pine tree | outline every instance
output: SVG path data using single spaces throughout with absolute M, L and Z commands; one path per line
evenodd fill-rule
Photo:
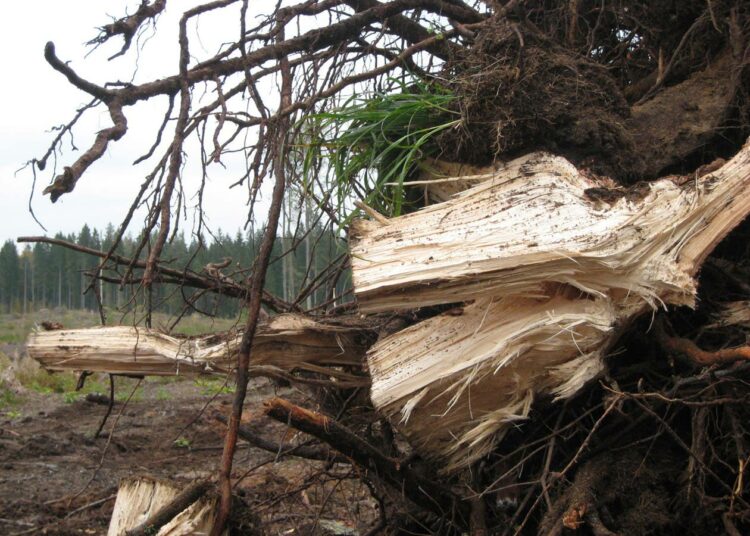
M 0 250 L 0 304 L 4 307 L 7 312 L 11 312 L 18 302 L 21 279 L 19 256 L 15 244 L 9 240 L 5 242 Z

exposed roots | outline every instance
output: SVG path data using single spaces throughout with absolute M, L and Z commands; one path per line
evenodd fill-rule
M 623 125 L 628 113 L 627 103 L 611 77 L 604 68 L 563 48 L 547 37 L 523 24 L 501 18 L 492 20 L 491 29 L 484 29 L 473 46 L 451 66 L 451 86 L 460 99 L 459 105 L 465 121 L 465 128 L 457 134 L 452 130 L 441 140 L 447 159 L 484 165 L 501 156 L 526 151 L 531 147 L 542 148 L 558 153 L 562 147 L 575 152 L 582 158 L 594 154 L 625 153 L 632 154 L 632 143 Z
M 442 133 L 439 143 L 445 159 L 484 165 L 495 159 L 508 159 L 519 154 L 543 148 L 567 157 L 579 166 L 627 182 L 653 178 L 666 171 L 692 169 L 734 151 L 750 133 L 746 95 L 750 87 L 746 66 L 750 57 L 747 40 L 750 17 L 747 6 L 728 0 L 649 3 L 633 1 L 611 3 L 581 0 L 537 1 L 526 2 L 510 11 L 502 10 L 484 23 L 476 33 L 473 45 L 448 62 L 444 77 L 458 97 L 457 106 L 465 121 L 462 129 Z

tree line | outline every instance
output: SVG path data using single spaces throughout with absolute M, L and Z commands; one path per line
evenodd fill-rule
M 24 313 L 43 308 L 58 308 L 94 310 L 98 309 L 97 290 L 104 308 L 124 310 L 145 304 L 143 293 L 138 291 L 138 285 L 99 281 L 93 289 L 88 274 L 97 266 L 100 259 L 64 247 L 42 243 L 27 244 L 19 249 L 15 242 L 7 240 L 0 249 L 0 311 Z M 293 302 L 302 288 L 317 287 L 299 304 L 307 308 L 313 308 L 345 293 L 350 283 L 348 270 L 342 269 L 341 276 L 336 279 L 320 277 L 327 267 L 341 257 L 346 249 L 331 229 L 315 226 L 307 229 L 301 224 L 294 230 L 287 225 L 282 231 L 274 246 L 273 259 L 266 280 L 266 290 L 284 300 Z M 193 235 L 188 241 L 183 234 L 177 234 L 167 245 L 161 256 L 170 267 L 205 273 L 206 265 L 228 263 L 221 273 L 240 281 L 249 274 L 262 237 L 262 228 L 245 232 L 237 231 L 233 236 L 220 231 L 209 239 Z M 242 304 L 238 299 L 207 293 L 198 296 L 195 290 L 175 285 L 158 285 L 150 298 L 153 310 L 176 315 L 185 308 L 187 299 L 193 302 L 189 309 L 224 317 L 236 316 Z M 58 233 L 55 238 L 93 249 L 108 251 L 114 242 L 117 230 L 111 223 L 102 231 L 84 225 L 79 233 Z M 120 256 L 131 257 L 137 246 L 137 240 L 127 235 L 115 250 Z M 117 279 L 117 274 L 109 271 L 110 278 Z

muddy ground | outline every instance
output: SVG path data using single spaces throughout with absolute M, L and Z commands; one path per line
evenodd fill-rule
M 102 435 L 97 440 L 93 437 L 107 406 L 81 399 L 71 402 L 60 395 L 23 392 L 23 403 L 0 419 L 0 535 L 25 534 L 106 534 L 119 479 L 142 474 L 187 482 L 214 473 L 220 458 L 223 439 L 223 426 L 210 416 L 216 410 L 226 414 L 232 393 L 221 393 L 203 414 L 198 415 L 212 396 L 191 380 L 169 382 L 143 381 L 137 393 L 123 410 L 123 400 L 117 402 Z M 377 505 L 347 464 L 332 465 L 293 458 L 275 459 L 274 455 L 241 443 L 235 462 L 236 491 L 247 504 L 243 534 L 356 534 L 366 532 L 377 520 Z M 279 388 L 264 380 L 253 380 L 249 392 L 245 420 L 254 430 L 275 441 L 294 440 L 284 428 L 260 415 L 259 408 L 262 400 L 275 395 L 304 401 L 301 393 Z M 125 399 L 137 380 L 118 378 L 118 398 Z M 108 446 L 108 435 L 117 419 L 116 426 Z

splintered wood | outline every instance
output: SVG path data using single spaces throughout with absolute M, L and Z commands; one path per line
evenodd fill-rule
M 368 353 L 374 405 L 397 425 L 423 456 L 445 460 L 446 472 L 465 466 L 488 452 L 512 422 L 527 417 L 531 403 L 538 395 L 567 398 L 602 371 L 602 359 L 630 318 L 663 305 L 694 305 L 696 285 L 693 277 L 712 248 L 750 212 L 750 148 L 746 147 L 731 161 L 709 175 L 682 178 L 682 184 L 667 178 L 626 191 L 606 187 L 582 174 L 565 159 L 541 153 L 531 154 L 488 173 L 438 181 L 440 198 L 446 185 L 467 181 L 474 185 L 443 202 L 386 222 L 358 220 L 351 227 L 351 256 L 355 290 L 362 312 L 381 312 L 452 303 L 464 303 L 462 314 L 453 309 L 380 340 Z
M 124 478 L 120 483 L 108 531 L 106 536 L 126 536 L 127 532 L 147 520 L 179 495 L 180 487 L 173 483 L 148 477 Z M 208 535 L 213 527 L 216 516 L 217 502 L 216 497 L 204 496 L 195 501 L 157 530 L 147 532 L 156 536 L 173 536 Z
M 151 329 L 121 326 L 50 331 L 37 331 L 29 337 L 27 353 L 49 371 L 78 370 L 124 374 L 159 375 L 226 373 L 234 368 L 242 334 L 193 338 L 177 338 Z M 336 379 L 344 385 L 360 386 L 368 384 L 368 378 L 343 371 L 342 367 L 357 368 L 362 366 L 366 347 L 361 327 L 317 322 L 300 316 L 288 314 L 275 317 L 268 323 L 259 326 L 252 348 L 250 374 L 274 376 L 299 371 L 317 372 Z

